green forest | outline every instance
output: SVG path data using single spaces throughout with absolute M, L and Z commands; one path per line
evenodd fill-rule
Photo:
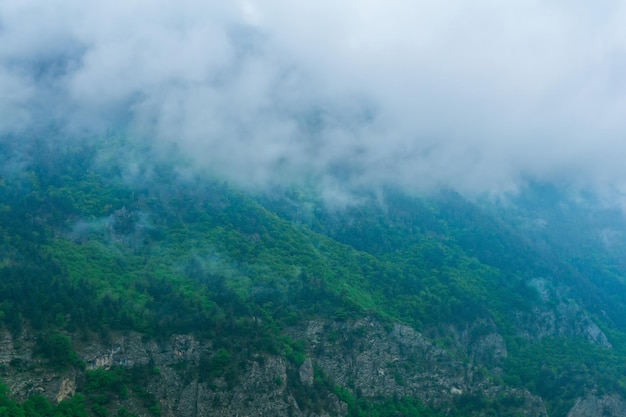
M 132 331 L 141 333 L 146 340 L 165 340 L 173 334 L 189 334 L 212 343 L 213 353 L 201 359 L 198 369 L 185 371 L 210 385 L 216 379 L 234 385 L 253 356 L 272 355 L 284 358 L 294 373 L 311 353 L 303 340 L 292 339 L 284 329 L 313 319 L 349 323 L 367 317 L 391 327 L 395 322 L 410 326 L 462 362 L 470 360 L 469 354 L 456 346 L 449 329 L 465 329 L 482 320 L 491 322 L 506 343 L 507 357 L 478 364 L 491 384 L 528 390 L 545 402 L 549 416 L 564 416 L 586 392 L 626 394 L 626 266 L 618 260 L 615 247 L 610 251 L 588 238 L 599 220 L 583 209 L 569 208 L 577 218 L 575 231 L 558 213 L 553 213 L 553 229 L 539 232 L 523 227 L 534 206 L 518 202 L 512 211 L 491 202 L 469 201 L 451 190 L 415 196 L 393 189 L 383 190 L 385 200 L 366 190 L 357 190 L 359 203 L 337 208 L 328 205 L 312 188 L 270 190 L 262 193 L 248 193 L 206 174 L 187 175 L 185 158 L 160 157 L 158 151 L 114 136 L 104 141 L 70 143 L 41 139 L 28 148 L 6 140 L 0 144 L 0 324 L 14 339 L 27 330 L 37 335 L 35 359 L 59 375 L 74 370 L 82 375 L 75 395 L 57 404 L 40 394 L 18 402 L 5 385 L 0 391 L 0 416 L 130 416 L 134 413 L 119 404 L 131 398 L 146 415 L 162 415 L 156 396 L 144 389 L 147 380 L 160 372 L 156 366 L 114 367 L 107 370 L 89 370 L 76 352 L 79 345 L 95 340 L 105 343 L 118 333 Z M 294 377 L 286 382 L 301 409 L 322 411 L 332 395 L 344 403 L 350 416 L 508 415 L 516 398 L 462 395 L 449 404 L 432 407 L 413 397 L 369 398 L 317 371 L 313 387 L 305 389 Z M 600 344 L 564 331 L 536 337 L 523 336 L 518 318 L 540 307 L 546 311 L 561 311 L 563 304 L 590 319 L 607 338 L 608 343 Z M 1 365 L 0 376 L 27 371 L 30 365 L 16 360 Z M 562 296 L 544 302 L 534 283 L 539 279 Z M 614 227 L 622 218 L 605 217 Z M 537 188 L 535 193 L 553 193 L 557 191 Z

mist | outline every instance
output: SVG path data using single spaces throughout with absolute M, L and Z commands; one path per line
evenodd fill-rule
M 228 2 L 120 0 L 93 3 L 75 0 L 3 0 L 0 7 L 0 134 L 7 140 L 28 140 L 32 132 L 55 127 L 68 137 L 104 137 L 112 130 L 165 147 L 175 145 L 197 165 L 243 187 L 255 189 L 296 184 L 315 184 L 330 196 L 353 188 L 395 186 L 410 190 L 446 187 L 468 194 L 514 191 L 529 181 L 565 183 L 622 195 L 626 192 L 626 116 L 626 7 L 622 2 L 554 1 L 390 1 L 290 2 L 277 0 Z

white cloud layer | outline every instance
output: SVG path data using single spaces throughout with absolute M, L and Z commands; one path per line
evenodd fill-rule
M 449 186 L 465 192 L 484 192 L 513 188 L 526 178 L 626 189 L 626 3 L 620 1 L 556 0 L 495 1 L 429 0 L 316 0 L 249 0 L 234 2 L 187 0 L 109 0 L 103 3 L 78 0 L 3 0 L 0 4 L 0 133 L 18 133 L 34 125 L 61 124 L 76 131 L 118 128 L 165 143 L 176 142 L 201 164 L 237 183 L 250 186 L 311 180 L 329 187 L 394 184 L 409 188 Z

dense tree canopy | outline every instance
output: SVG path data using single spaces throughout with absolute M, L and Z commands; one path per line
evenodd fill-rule
M 252 197 L 206 176 L 183 176 L 177 162 L 149 157 L 137 161 L 132 177 L 110 151 L 129 144 L 113 138 L 106 149 L 88 145 L 54 148 L 42 142 L 42 150 L 28 154 L 28 163 L 9 170 L 15 150 L 3 149 L 4 168 L 0 169 L 0 324 L 16 336 L 26 325 L 40 333 L 38 354 L 57 370 L 82 366 L 73 349 L 69 335 L 106 338 L 111 331 L 137 330 L 152 338 L 162 338 L 174 333 L 191 333 L 214 342 L 218 353 L 202 362 L 205 378 L 232 375 L 249 350 L 283 355 L 296 365 L 303 360 L 301 345 L 281 335 L 281 329 L 308 318 L 321 317 L 342 321 L 370 315 L 384 322 L 402 322 L 428 334 L 451 325 L 461 327 L 483 317 L 493 321 L 508 343 L 509 356 L 502 364 L 506 384 L 526 387 L 546 399 L 558 416 L 585 390 L 603 388 L 625 392 L 626 328 L 624 266 L 596 245 L 584 254 L 565 244 L 568 256 L 559 256 L 555 234 L 543 234 L 554 250 L 548 252 L 536 244 L 536 237 L 519 227 L 528 211 L 520 204 L 516 215 L 500 216 L 451 192 L 425 197 L 411 197 L 387 189 L 384 206 L 366 192 L 358 198 L 361 203 L 338 211 L 322 204 L 313 193 L 303 189 Z M 528 283 L 534 278 L 549 279 L 556 286 L 567 286 L 569 293 L 592 318 L 605 317 L 599 323 L 610 339 L 613 350 L 557 335 L 529 341 L 515 330 L 516 311 L 532 311 L 539 301 L 537 290 Z M 108 397 L 126 395 L 120 387 L 146 397 L 146 407 L 158 411 L 136 384 L 141 372 L 116 370 L 88 373 L 81 394 L 54 407 L 38 396 L 16 405 L 1 391 L 0 416 L 79 416 L 102 413 Z M 367 403 L 323 380 L 322 388 L 344 398 L 354 416 L 430 415 L 420 403 L 408 398 Z M 466 398 L 458 410 L 471 408 L 498 409 L 499 405 Z M 585 228 L 585 212 L 580 212 L 580 226 Z

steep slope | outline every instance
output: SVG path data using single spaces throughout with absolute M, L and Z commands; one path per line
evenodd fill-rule
M 65 415 L 235 415 L 259 412 L 263 415 L 516 415 L 575 415 L 597 403 L 616 416 L 626 390 L 626 333 L 620 321 L 621 299 L 614 297 L 606 304 L 606 281 L 620 290 L 622 269 L 597 262 L 599 252 L 593 252 L 595 264 L 549 252 L 512 217 L 474 205 L 452 192 L 414 198 L 391 190 L 375 197 L 364 191 L 357 205 L 332 210 L 303 190 L 254 197 L 188 169 L 183 160 L 163 159 L 155 150 L 112 137 L 105 145 L 65 145 L 42 139 L 33 147 L 3 142 L 0 187 L 0 304 L 3 332 L 1 347 L 2 377 L 19 406 L 5 397 L 7 406 L 24 409 L 33 401 L 59 401 Z M 594 281 L 597 271 L 604 271 L 603 280 Z

